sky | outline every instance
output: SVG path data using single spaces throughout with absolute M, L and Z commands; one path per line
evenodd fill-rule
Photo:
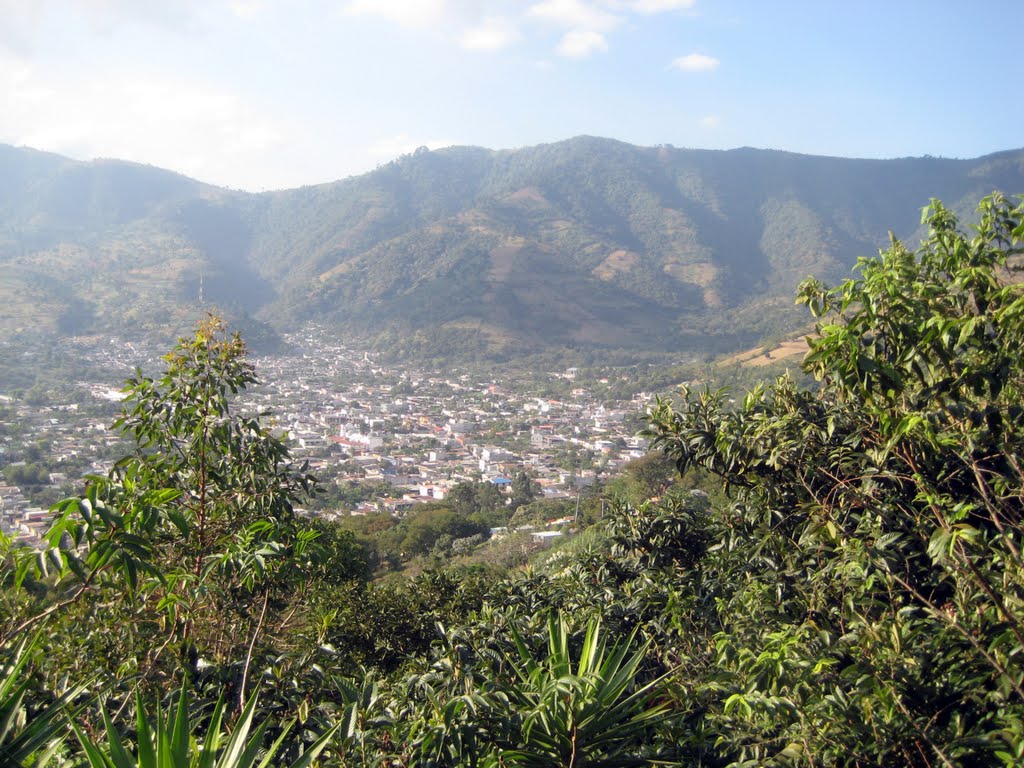
M 966 158 L 1024 146 L 1024 101 L 1020 77 L 1024 0 L 414 0 L 0 0 L 0 142 L 50 151 L 83 160 L 111 157 L 159 166 L 220 186 L 257 191 L 322 183 L 365 172 L 421 146 L 473 145 L 499 149 L 553 142 L 584 134 L 614 138 L 634 144 L 721 149 L 749 146 L 823 155 L 880 158 L 929 155 Z

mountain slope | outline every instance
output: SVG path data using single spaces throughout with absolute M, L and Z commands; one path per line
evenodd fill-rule
M 728 349 L 793 326 L 793 287 L 810 273 L 833 281 L 847 275 L 857 256 L 874 253 L 892 230 L 913 243 L 921 207 L 933 196 L 968 215 L 979 198 L 997 188 L 1007 193 L 1024 192 L 1024 150 L 971 159 L 849 160 L 752 149 L 710 151 L 636 147 L 607 139 L 581 138 L 506 152 L 464 147 L 411 154 L 367 174 L 326 185 L 255 195 L 218 190 L 158 169 L 115 162 L 77 163 L 52 155 L 0 147 L 0 300 L 0 330 L 30 324 L 70 331 L 106 329 L 168 331 L 211 302 L 280 327 L 316 320 L 347 334 L 367 337 L 392 354 L 506 357 L 552 347 L 602 348 L 672 352 Z

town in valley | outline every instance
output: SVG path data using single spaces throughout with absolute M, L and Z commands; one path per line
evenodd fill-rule
M 328 519 L 382 513 L 401 518 L 415 512 L 418 505 L 442 500 L 457 484 L 488 482 L 508 496 L 517 477 L 527 477 L 538 498 L 577 501 L 647 452 L 647 440 L 637 435 L 654 395 L 616 387 L 614 368 L 584 377 L 574 368 L 515 377 L 494 367 L 486 373 L 399 368 L 383 364 L 373 354 L 341 344 L 320 327 L 285 336 L 288 354 L 252 356 L 261 384 L 241 394 L 237 407 L 242 412 L 259 412 L 278 434 L 287 438 L 293 459 L 307 463 L 331 499 L 331 487 L 349 489 L 336 504 L 314 504 L 299 512 Z M 61 339 L 43 350 L 20 346 L 21 365 L 32 367 L 38 355 L 74 361 L 83 377 L 65 390 L 65 399 L 37 388 L 0 390 L 0 520 L 4 533 L 27 543 L 38 543 L 51 518 L 50 505 L 79 491 L 84 477 L 108 472 L 133 447 L 110 426 L 121 407 L 121 384 L 138 369 L 157 376 L 162 349 L 117 338 L 91 337 Z M 553 537 L 574 520 L 572 514 L 525 527 L 539 542 Z M 623 386 L 634 377 L 619 373 Z

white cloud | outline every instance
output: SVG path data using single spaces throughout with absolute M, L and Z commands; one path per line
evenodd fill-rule
M 606 52 L 609 46 L 603 34 L 592 30 L 573 30 L 568 32 L 563 36 L 556 49 L 559 55 L 569 58 L 584 58 L 596 52 Z
M 603 32 L 609 31 L 622 22 L 621 17 L 606 11 L 590 3 L 586 3 L 579 0 L 540 0 L 527 8 L 527 15 L 565 28 Z
M 208 5 L 200 0 L 180 0 L 176 2 L 138 2 L 134 0 L 51 0 L 50 5 L 54 6 L 54 15 L 76 13 L 97 33 L 108 34 L 117 27 L 124 24 L 141 24 L 178 33 L 191 33 L 202 27 L 202 15 Z
M 507 19 L 498 17 L 491 17 L 484 20 L 476 26 L 465 29 L 460 38 L 460 44 L 463 49 L 485 51 L 492 51 L 499 50 L 515 43 L 521 38 L 518 27 Z
M 556 48 L 558 54 L 565 57 L 580 58 L 608 50 L 608 33 L 625 23 L 631 15 L 649 15 L 692 8 L 697 0 L 532 0 L 527 4 L 514 0 L 348 0 L 343 10 L 349 16 L 373 16 L 410 28 L 444 27 L 450 32 L 461 30 L 451 36 L 464 50 L 495 51 L 503 49 L 521 40 L 524 33 L 519 26 L 524 22 L 532 22 L 561 30 L 562 36 Z
M 267 4 L 266 0 L 228 0 L 228 8 L 237 17 L 246 20 L 254 19 L 267 10 Z
M 649 15 L 680 10 L 687 10 L 693 8 L 696 4 L 696 0 L 623 0 L 615 5 L 640 14 Z
M 0 141 L 39 148 L 83 159 L 112 157 L 166 167 L 203 180 L 252 188 L 266 182 L 265 158 L 296 141 L 292 127 L 276 117 L 264 115 L 230 92 L 196 82 L 168 79 L 90 77 L 75 81 L 24 70 L 0 83 L 3 118 L 0 122 Z M 262 172 L 263 179 L 248 176 Z
M 0 50 L 5 50 L 22 55 L 27 54 L 31 50 L 36 30 L 42 20 L 45 10 L 41 3 L 30 0 L 0 0 Z
M 360 16 L 378 16 L 405 27 L 420 28 L 434 25 L 446 19 L 449 15 L 451 9 L 447 0 L 351 0 L 344 10 L 345 14 Z
M 527 7 L 526 16 L 567 30 L 563 35 L 556 48 L 556 52 L 561 56 L 569 58 L 584 58 L 596 52 L 606 52 L 609 46 L 605 35 L 624 21 L 623 17 L 611 13 L 594 3 L 581 0 L 542 0 Z
M 689 72 L 698 72 L 713 71 L 719 67 L 720 61 L 716 58 L 707 55 L 696 53 L 692 53 L 685 56 L 674 59 L 670 67 Z
M 139 24 L 179 33 L 196 31 L 206 4 L 201 0 L 176 0 L 172 2 L 139 2 L 135 0 L 0 0 L 0 50 L 6 49 L 25 56 L 31 55 L 55 19 L 85 24 L 91 34 L 108 35 L 117 27 L 124 24 Z M 228 0 L 231 9 L 240 4 L 251 4 L 258 0 Z
M 714 115 L 708 115 L 701 118 L 700 123 L 703 127 L 710 128 L 715 128 L 719 126 L 721 122 L 720 116 Z

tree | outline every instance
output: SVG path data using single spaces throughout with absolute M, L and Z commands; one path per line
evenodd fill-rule
M 495 485 L 488 481 L 469 482 L 464 481 L 452 486 L 445 499 L 446 504 L 462 516 L 469 516 L 478 514 L 482 512 L 492 512 L 500 506 L 504 505 L 505 498 Z
M 160 660 L 163 648 L 175 648 L 186 669 L 195 673 L 200 659 L 206 667 L 223 665 L 244 702 L 250 664 L 267 632 L 282 633 L 312 576 L 319 574 L 315 541 L 320 534 L 296 518 L 293 506 L 315 488 L 315 478 L 291 463 L 286 444 L 263 426 L 258 416 L 237 414 L 233 397 L 258 381 L 239 335 L 228 335 L 221 320 L 211 316 L 165 357 L 167 371 L 157 380 L 138 374 L 127 383 L 124 411 L 113 427 L 136 441 L 137 451 L 119 461 L 107 477 L 90 477 L 85 496 L 61 503 L 46 537 L 50 558 L 71 592 L 34 621 L 67 607 L 89 591 L 108 588 L 109 611 L 101 618 L 87 610 L 75 619 L 87 622 L 76 629 L 103 642 L 103 628 L 94 622 L 122 618 L 121 639 L 137 647 L 122 649 L 120 659 L 137 657 L 137 671 L 146 676 L 165 665 L 164 675 L 175 670 Z
M 608 490 L 614 495 L 621 494 L 634 504 L 640 504 L 645 500 L 663 494 L 678 478 L 673 461 L 660 451 L 653 451 L 641 457 L 631 460 L 622 466 L 622 478 L 611 483 Z
M 878 258 L 860 260 L 858 277 L 833 288 L 809 279 L 798 295 L 820 321 L 803 366 L 821 382 L 818 392 L 798 389 L 789 377 L 755 389 L 734 409 L 723 392 L 689 393 L 678 406 L 661 400 L 652 414 L 651 437 L 684 470 L 700 466 L 723 478 L 735 501 L 700 566 L 698 585 L 718 606 L 713 618 L 717 700 L 704 721 L 741 760 L 806 760 L 810 763 L 1019 764 L 1024 754 L 1024 560 L 1021 555 L 1024 476 L 1019 458 L 1024 452 L 1024 291 L 1011 278 L 1014 258 L 1024 252 L 1024 208 L 995 195 L 982 201 L 980 222 L 970 235 L 960 230 L 953 214 L 935 200 L 924 212 L 929 236 L 915 254 L 895 240 Z
M 475 522 L 468 517 L 443 505 L 427 505 L 413 513 L 395 529 L 396 536 L 400 537 L 399 547 L 403 557 L 409 558 L 429 552 L 442 537 L 448 537 L 449 543 L 453 540 L 478 535 L 486 535 L 488 531 L 487 527 Z
M 520 471 L 513 477 L 510 490 L 511 496 L 511 508 L 513 512 L 521 506 L 531 504 L 541 492 L 539 486 L 533 478 L 524 471 Z

